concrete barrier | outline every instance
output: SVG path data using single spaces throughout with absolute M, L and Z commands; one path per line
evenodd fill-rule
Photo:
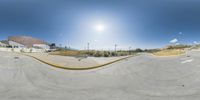
M 20 53 L 18 52 L 32 53 L 42 53 L 46 51 L 43 49 L 27 48 L 0 48 L 0 51 L 9 52 L 16 52 Z
M 0 51 L 8 52 L 12 52 L 12 49 L 10 48 L 0 48 Z

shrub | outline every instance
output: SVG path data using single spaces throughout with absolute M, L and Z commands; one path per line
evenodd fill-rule
M 138 48 L 134 51 L 139 52 L 143 52 L 143 50 L 139 48 Z
M 104 53 L 104 57 L 109 57 L 110 56 L 110 52 L 106 51 L 102 52 Z
M 115 52 L 111 52 L 111 56 L 117 56 L 117 53 Z
M 183 49 L 191 47 L 192 46 L 187 45 L 183 45 L 182 44 L 178 45 L 173 45 L 167 46 L 166 50 L 167 49 Z
M 104 54 L 102 52 L 98 51 L 93 55 L 96 57 L 102 57 Z

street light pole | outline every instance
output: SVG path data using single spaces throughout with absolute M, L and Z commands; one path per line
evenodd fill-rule
M 87 46 L 88 54 L 89 52 L 89 47 L 90 45 L 88 41 Z
M 115 53 L 117 53 L 117 44 L 115 44 Z

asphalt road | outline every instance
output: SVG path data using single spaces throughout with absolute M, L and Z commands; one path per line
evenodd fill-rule
M 133 57 L 101 68 L 85 71 L 73 71 L 54 68 L 38 61 L 32 58 L 24 56 L 18 54 L 10 53 L 0 52 L 0 100 L 200 100 L 200 52 L 190 52 L 186 55 L 181 56 L 177 57 L 155 57 L 148 54 L 142 54 L 139 56 Z

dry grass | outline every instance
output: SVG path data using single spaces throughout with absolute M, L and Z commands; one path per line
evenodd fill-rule
M 91 50 L 88 52 L 89 51 L 79 50 L 81 51 L 75 50 L 58 50 L 56 51 L 48 53 L 51 55 L 55 55 L 68 56 L 85 56 L 83 57 L 87 56 L 100 57 L 110 57 L 119 56 L 123 56 L 132 55 L 138 52 L 139 51 L 134 52 L 136 51 L 131 52 L 127 51 L 121 51 L 115 52 L 109 51 L 105 51 Z
M 75 56 L 80 55 L 82 54 L 78 51 L 74 51 L 70 50 L 68 51 L 59 51 L 51 52 L 48 54 L 55 55 L 68 56 Z
M 153 55 L 158 56 L 173 56 L 180 55 L 185 53 L 185 51 L 180 49 L 164 49 L 166 50 L 157 51 L 159 52 L 154 52 Z

